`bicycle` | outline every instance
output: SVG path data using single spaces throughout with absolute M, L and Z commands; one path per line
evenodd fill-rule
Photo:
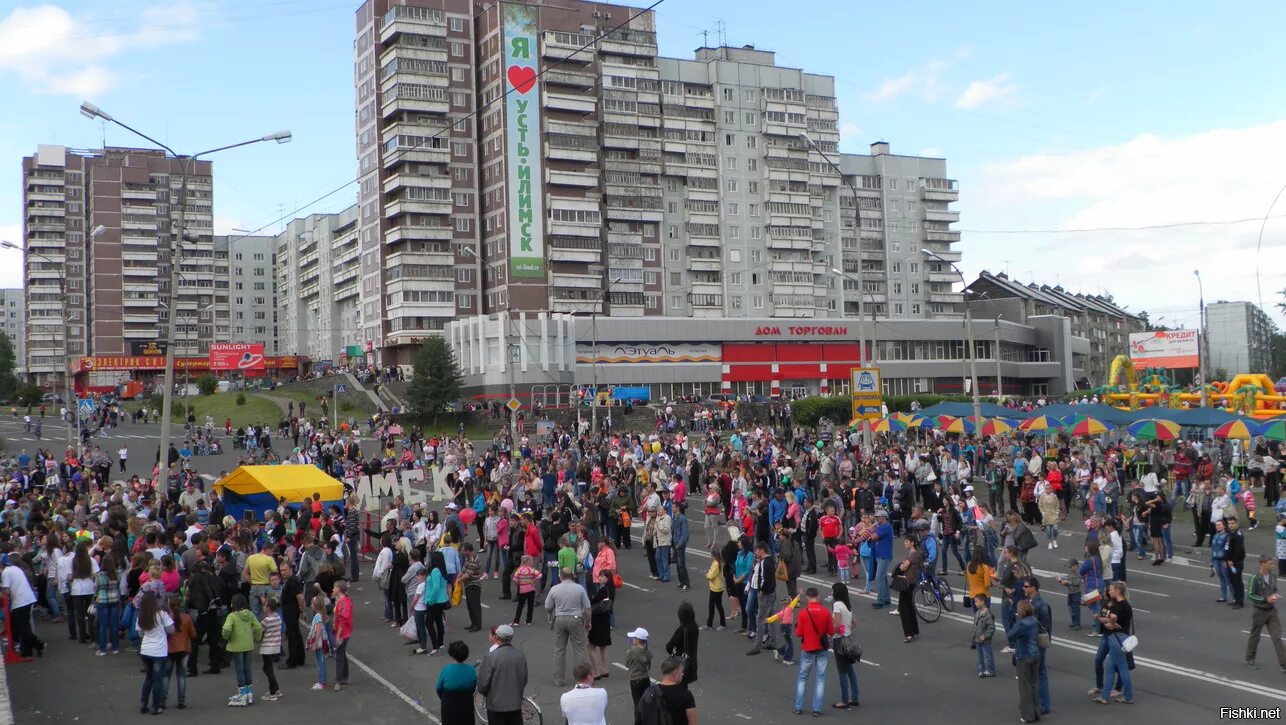
M 925 623 L 932 623 L 938 621 L 944 608 L 948 611 L 953 611 L 954 605 L 954 596 L 950 584 L 943 579 L 922 574 L 921 579 L 915 588 L 916 613 Z
M 521 720 L 524 725 L 543 725 L 543 714 L 539 706 L 531 695 L 523 697 L 521 709 Z M 486 703 L 486 697 L 480 693 L 475 693 L 474 702 L 475 717 L 483 725 L 488 723 Z

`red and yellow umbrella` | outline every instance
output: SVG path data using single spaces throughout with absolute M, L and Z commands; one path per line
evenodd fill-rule
M 917 418 L 916 414 L 909 412 L 899 412 L 901 411 L 892 413 L 889 417 L 897 420 L 905 424 L 909 425 Z
M 1064 423 L 1055 416 L 1044 415 L 1040 415 L 1025 420 L 1020 423 L 1018 427 L 1021 431 L 1036 433 L 1042 433 L 1050 431 L 1056 431 L 1064 426 Z
M 1175 422 L 1155 419 L 1147 419 L 1133 422 L 1125 430 L 1132 436 L 1141 441 L 1166 441 L 1177 440 L 1180 436 L 1181 426 Z
M 955 418 L 942 427 L 943 431 L 948 433 L 967 434 L 973 434 L 977 428 L 976 420 L 971 416 L 964 418 Z
M 1075 420 L 1067 431 L 1071 436 L 1096 436 L 1105 433 L 1115 427 L 1094 418 L 1087 416 L 1080 416 Z
M 871 430 L 876 433 L 883 433 L 904 431 L 907 427 L 906 423 L 891 416 L 880 419 L 872 423 Z
M 994 418 L 990 419 L 985 419 L 980 431 L 981 435 L 985 436 L 1002 435 L 1007 434 L 1013 431 L 1014 427 L 1013 423 L 1006 419 L 1002 418 Z
M 1247 423 L 1241 420 L 1234 420 L 1219 426 L 1214 432 L 1214 437 L 1222 439 L 1231 439 L 1248 440 L 1254 436 L 1254 432 Z

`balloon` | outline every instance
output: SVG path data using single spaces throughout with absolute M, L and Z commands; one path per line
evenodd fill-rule
M 460 511 L 459 516 L 462 523 L 467 526 L 472 524 L 476 518 L 477 514 L 475 510 L 471 508 L 465 508 Z

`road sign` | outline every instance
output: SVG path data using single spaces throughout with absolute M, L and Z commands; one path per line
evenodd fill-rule
M 882 396 L 882 387 L 879 369 L 874 367 L 856 367 L 851 369 L 851 389 L 853 418 L 861 417 L 870 420 L 875 420 L 881 418 Z
M 337 394 L 343 394 L 348 392 L 348 386 L 344 383 L 336 383 L 335 385 L 334 392 Z
M 78 399 L 77 404 L 77 408 L 80 415 L 93 415 L 96 409 L 95 401 L 92 399 Z
M 506 407 L 512 412 L 516 413 L 522 406 L 521 402 L 515 397 L 513 397 L 506 403 Z

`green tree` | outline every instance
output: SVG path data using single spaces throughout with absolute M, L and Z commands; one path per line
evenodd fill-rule
M 14 397 L 16 404 L 20 406 L 38 406 L 42 400 L 43 393 L 39 387 L 33 384 L 28 383 L 21 386 L 16 390 Z
M 416 355 L 414 366 L 414 371 L 407 395 L 407 402 L 412 414 L 435 423 L 439 414 L 445 412 L 446 407 L 458 400 L 463 381 L 461 372 L 453 352 L 442 337 L 432 337 L 427 340 Z
M 14 373 L 15 365 L 15 355 L 13 346 L 11 341 L 6 333 L 0 331 L 0 399 L 8 399 L 12 397 L 18 386 L 18 381 Z
M 214 394 L 218 387 L 218 379 L 212 374 L 207 373 L 199 377 L 196 382 L 200 394 L 206 396 Z

